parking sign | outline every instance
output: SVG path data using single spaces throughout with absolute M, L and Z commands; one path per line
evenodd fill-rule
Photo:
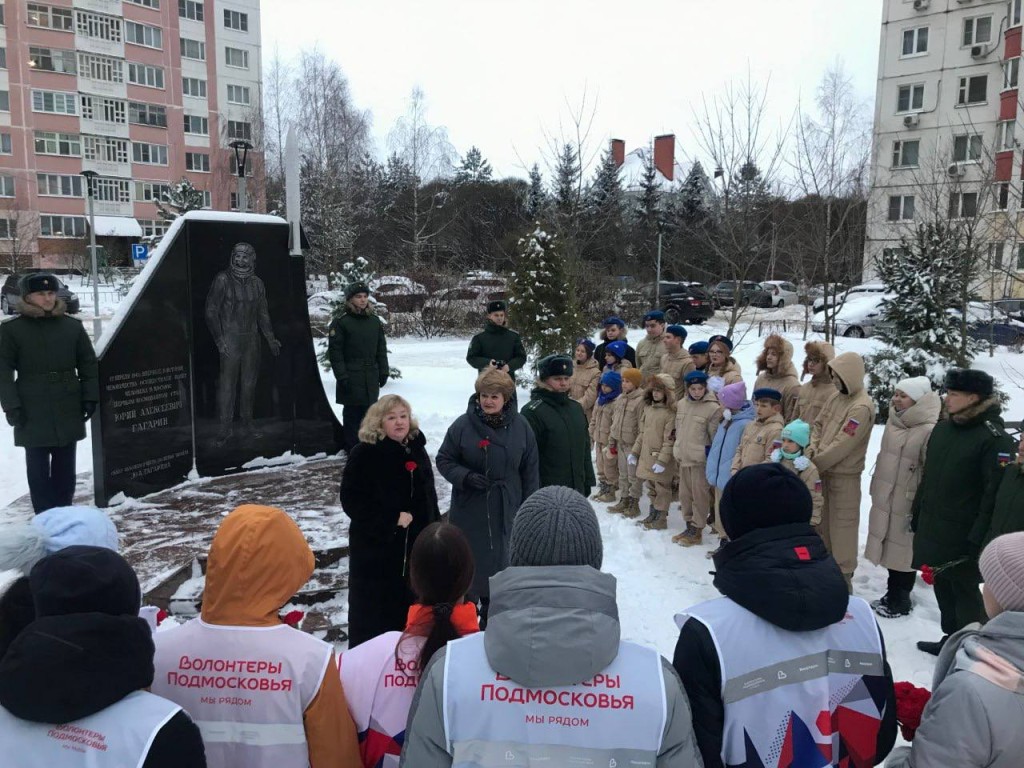
M 148 257 L 148 246 L 145 244 L 132 244 L 131 251 L 132 261 L 137 264 L 144 263 Z

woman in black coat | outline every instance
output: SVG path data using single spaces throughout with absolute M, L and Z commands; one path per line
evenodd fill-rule
M 436 458 L 438 470 L 453 486 L 449 520 L 466 534 L 474 555 L 475 573 L 468 599 L 479 599 L 481 624 L 485 624 L 489 599 L 488 579 L 508 565 L 508 542 L 514 517 L 521 502 L 539 488 L 538 449 L 533 431 L 526 419 L 517 413 L 514 397 L 514 383 L 507 373 L 489 368 L 476 381 L 477 394 L 471 399 L 468 411 L 451 425 Z
M 430 459 L 425 449 L 425 438 L 419 430 L 407 401 L 396 395 L 388 395 L 370 407 L 359 431 L 359 442 L 350 452 L 343 474 L 340 496 L 344 511 L 350 517 L 349 624 L 349 649 L 387 631 L 401 631 L 406 625 L 408 608 L 414 600 L 409 584 L 408 556 L 419 533 L 440 516 Z

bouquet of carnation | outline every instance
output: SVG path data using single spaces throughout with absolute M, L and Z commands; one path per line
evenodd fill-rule
M 931 692 L 924 688 L 918 687 L 909 682 L 898 682 L 894 684 L 896 700 L 896 708 L 897 718 L 904 740 L 912 741 L 916 731 L 920 725 L 923 711 L 931 696 Z
M 934 585 L 935 576 L 947 570 L 968 562 L 972 558 L 964 557 L 933 567 L 924 563 L 920 568 L 921 577 L 924 582 L 929 585 Z

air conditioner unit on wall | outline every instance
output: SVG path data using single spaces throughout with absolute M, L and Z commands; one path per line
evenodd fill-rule
M 977 45 L 971 48 L 971 56 L 976 59 L 983 58 L 988 54 L 984 47 L 985 46 Z
M 918 11 L 922 11 L 927 9 L 930 5 L 930 0 L 914 0 L 913 6 L 914 10 Z
M 916 114 L 912 114 L 904 116 L 904 126 L 912 128 L 918 126 L 920 122 L 920 117 Z
M 953 163 L 948 166 L 947 171 L 947 175 L 951 177 L 959 177 L 965 175 L 965 168 L 957 163 Z

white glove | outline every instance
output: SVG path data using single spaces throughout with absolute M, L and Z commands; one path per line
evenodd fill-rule
M 732 413 L 729 409 L 724 409 L 722 415 L 722 420 L 727 422 L 732 420 Z
M 801 455 L 796 459 L 794 461 L 794 466 L 797 470 L 802 472 L 811 466 L 811 460 L 805 456 Z
M 719 376 L 713 376 L 708 379 L 708 389 L 717 394 L 725 385 L 724 378 Z
M 661 464 L 656 462 L 652 466 L 652 472 L 655 474 L 660 474 L 664 473 L 666 468 Z
M 777 463 L 781 461 L 782 457 L 781 449 L 774 449 L 770 456 L 770 460 Z
M 637 458 L 635 454 L 630 454 L 627 459 L 628 465 L 633 466 L 637 466 Z

